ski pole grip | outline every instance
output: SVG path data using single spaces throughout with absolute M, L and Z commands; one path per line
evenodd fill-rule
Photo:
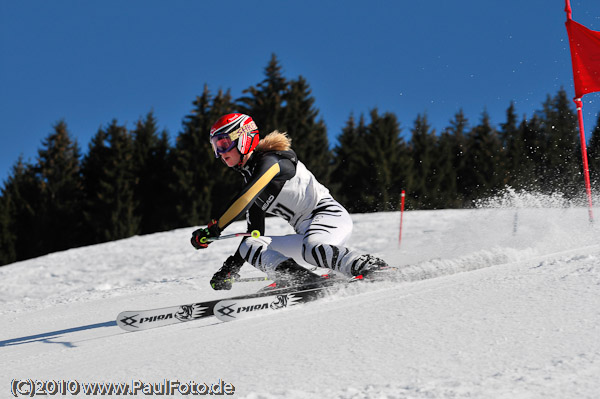
M 251 233 L 251 237 L 254 238 L 259 238 L 260 236 L 260 232 L 257 230 L 253 230 Z

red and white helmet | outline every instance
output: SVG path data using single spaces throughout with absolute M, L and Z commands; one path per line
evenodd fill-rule
M 256 124 L 250 116 L 240 113 L 230 113 L 221 117 L 215 122 L 210 131 L 210 140 L 216 157 L 219 158 L 221 154 L 231 151 L 236 146 L 241 155 L 245 155 L 254 150 L 259 142 L 259 132 Z

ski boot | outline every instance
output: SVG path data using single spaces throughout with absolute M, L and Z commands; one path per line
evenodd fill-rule
M 397 271 L 397 268 L 389 266 L 384 260 L 368 254 L 362 255 L 352 263 L 352 273 L 355 279 L 358 280 L 374 281 L 387 279 L 392 274 Z
M 245 261 L 240 257 L 233 255 L 228 258 L 224 263 L 222 267 L 215 273 L 210 281 L 211 287 L 215 290 L 230 290 L 235 279 L 240 278 L 239 271 Z

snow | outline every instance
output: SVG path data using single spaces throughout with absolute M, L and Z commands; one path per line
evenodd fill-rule
M 167 380 L 213 384 L 221 380 L 236 387 L 233 397 L 254 399 L 289 398 L 598 398 L 600 390 L 600 233 L 588 221 L 586 208 L 557 204 L 552 198 L 514 197 L 508 202 L 497 200 L 475 210 L 408 211 L 404 216 L 402 246 L 398 248 L 399 213 L 353 214 L 355 225 L 351 246 L 382 257 L 403 269 L 399 281 L 351 286 L 329 298 L 272 314 L 226 323 L 209 319 L 132 333 L 119 329 L 114 321 L 119 311 L 160 307 L 253 292 L 265 283 L 239 283 L 229 292 L 212 291 L 207 281 L 238 244 L 238 239 L 215 242 L 207 250 L 195 251 L 188 242 L 192 228 L 141 236 L 57 253 L 0 268 L 0 398 L 9 398 L 13 379 L 91 382 L 161 383 Z M 283 220 L 268 219 L 268 232 L 274 235 L 292 232 Z M 246 265 L 241 271 L 246 277 L 263 275 Z M 243 231 L 242 223 L 234 223 L 226 232 Z

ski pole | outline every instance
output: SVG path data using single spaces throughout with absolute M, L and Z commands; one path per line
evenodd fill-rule
M 236 278 L 232 279 L 233 284 L 234 283 L 249 282 L 266 281 L 270 280 L 270 278 L 266 276 L 262 277 L 246 277 Z
M 232 238 L 241 237 L 248 237 L 259 238 L 261 233 L 257 230 L 255 230 L 250 233 L 237 233 L 208 238 L 209 237 L 202 237 L 200 240 L 201 243 L 213 242 L 214 241 Z
M 229 282 L 233 284 L 251 282 L 256 282 L 267 281 L 271 280 L 269 277 L 265 276 L 263 277 L 251 277 L 229 278 L 222 281 L 227 282 Z

